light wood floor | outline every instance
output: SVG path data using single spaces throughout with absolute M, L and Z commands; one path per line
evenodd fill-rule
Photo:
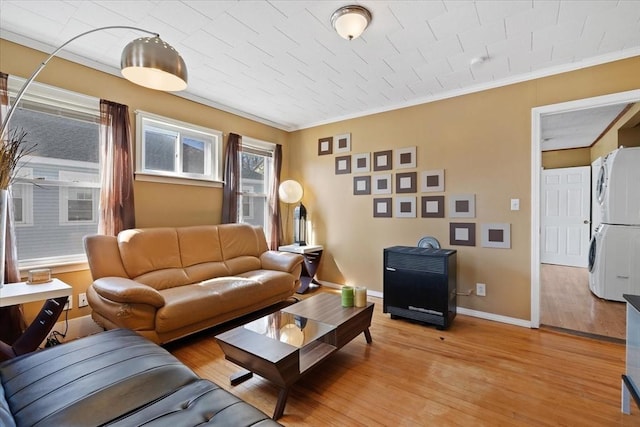
M 588 273 L 587 268 L 580 268 L 545 264 L 541 264 L 541 275 L 540 320 L 542 325 L 547 325 L 607 337 L 624 340 L 626 336 L 626 306 L 624 302 L 609 301 L 598 298 L 589 290 Z
M 392 320 L 382 312 L 382 300 L 370 298 L 376 304 L 371 330 L 373 344 L 367 345 L 362 334 L 313 370 L 293 387 L 281 423 L 288 426 L 403 426 L 636 426 L 640 425 L 640 414 L 625 415 L 620 412 L 620 386 L 625 364 L 625 348 L 622 344 L 561 333 L 546 329 L 531 329 L 459 315 L 447 331 L 402 320 Z M 277 399 L 278 390 L 267 381 L 257 376 L 235 387 L 229 385 L 229 376 L 238 371 L 238 367 L 225 359 L 214 338 L 215 329 L 167 346 L 170 351 L 202 377 L 208 378 L 271 416 Z

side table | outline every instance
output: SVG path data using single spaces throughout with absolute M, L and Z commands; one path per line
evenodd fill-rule
M 72 293 L 72 287 L 58 279 L 53 279 L 49 282 L 40 284 L 30 284 L 23 282 L 5 284 L 0 290 L 0 307 L 15 305 L 38 301 L 45 300 L 42 308 L 34 320 L 12 346 L 0 341 L 0 360 L 9 359 L 36 350 L 49 333 L 63 310 L 68 298 Z
M 323 250 L 323 245 L 307 245 L 303 246 L 294 244 L 294 245 L 279 246 L 281 247 L 277 248 L 281 251 L 302 254 L 304 258 L 303 266 L 300 281 L 301 282 L 300 286 L 296 292 L 300 294 L 305 293 L 308 289 L 311 283 L 319 285 L 319 284 L 314 278 L 320 262 Z

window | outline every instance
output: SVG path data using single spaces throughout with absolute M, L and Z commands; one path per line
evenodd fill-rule
M 11 188 L 11 192 L 14 210 L 14 222 L 17 227 L 33 225 L 33 190 L 31 184 L 21 183 L 14 183 Z M 28 180 L 33 178 L 32 169 L 30 168 L 23 167 L 17 172 L 17 176 Z
M 222 132 L 138 111 L 137 116 L 137 153 L 136 178 L 165 181 L 161 178 L 165 178 L 170 182 L 184 183 L 203 182 L 221 182 L 222 140 Z
M 22 269 L 37 266 L 47 266 L 86 261 L 82 237 L 97 233 L 99 194 L 99 100 L 37 83 L 33 83 L 24 97 L 11 121 L 11 128 L 25 130 L 28 143 L 35 144 L 35 151 L 25 158 L 15 182 L 12 187 L 19 264 Z M 9 81 L 10 96 L 14 96 L 22 82 L 10 76 Z
M 268 197 L 273 180 L 273 162 L 274 144 L 243 137 L 242 144 L 239 154 L 240 158 L 240 192 L 238 206 L 238 214 L 239 222 L 262 226 L 268 236 L 269 220 Z

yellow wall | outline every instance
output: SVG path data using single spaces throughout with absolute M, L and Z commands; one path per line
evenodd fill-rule
M 616 149 L 621 145 L 627 146 L 636 146 L 640 145 L 640 141 L 633 142 L 636 138 L 630 138 L 632 132 L 636 132 L 635 137 L 639 136 L 636 130 L 628 127 L 629 125 L 633 126 L 637 126 L 640 115 L 640 102 L 634 104 L 631 108 L 622 115 L 619 119 L 600 139 L 597 143 L 592 146 L 591 151 L 591 160 L 593 161 L 599 157 L 603 157 L 612 151 Z M 624 135 L 620 141 L 619 133 L 621 130 Z
M 139 109 L 204 126 L 283 144 L 283 179 L 290 177 L 301 181 L 305 190 L 304 203 L 310 213 L 313 241 L 326 246 L 318 277 L 329 282 L 364 285 L 373 290 L 382 291 L 382 248 L 394 245 L 415 245 L 420 237 L 430 235 L 437 237 L 443 246 L 457 248 L 459 289 L 464 291 L 479 282 L 487 283 L 487 297 L 459 297 L 458 302 L 464 307 L 528 320 L 530 309 L 530 163 L 531 108 L 556 103 L 639 88 L 640 56 L 617 62 L 477 93 L 289 133 L 165 93 L 144 89 L 116 77 L 59 59 L 54 59 L 37 80 L 51 85 L 129 105 L 131 111 Z M 334 156 L 317 156 L 317 139 L 346 132 L 352 135 L 352 154 L 412 146 L 417 146 L 418 170 L 445 169 L 445 195 L 472 193 L 476 195 L 476 217 L 467 221 L 476 223 L 478 247 L 450 246 L 448 219 L 373 219 L 372 214 L 372 196 L 352 196 L 352 175 L 334 175 Z M 216 223 L 220 220 L 221 190 L 151 183 L 135 182 L 137 225 L 144 226 Z M 0 71 L 26 78 L 45 56 L 41 53 L 0 40 Z M 480 248 L 480 223 L 503 222 L 511 224 L 512 250 Z M 83 292 L 90 280 L 85 271 L 59 277 L 74 284 L 74 293 Z M 520 198 L 521 211 L 509 210 L 510 198 Z
M 300 180 L 305 190 L 304 203 L 310 213 L 313 226 L 314 243 L 326 245 L 319 273 L 320 280 L 366 286 L 373 290 L 382 291 L 383 248 L 395 245 L 415 246 L 421 236 L 434 235 L 444 247 L 458 249 L 458 287 L 460 292 L 475 287 L 476 281 L 487 284 L 487 297 L 458 296 L 458 305 L 468 308 L 523 319 L 530 318 L 531 130 L 531 108 L 541 106 L 640 88 L 640 56 L 630 59 L 454 98 L 293 132 L 290 146 L 293 177 Z M 476 217 L 472 219 L 373 218 L 373 196 L 352 196 L 353 175 L 335 175 L 334 170 L 335 155 L 317 156 L 318 138 L 351 132 L 352 154 L 413 146 L 417 147 L 417 171 L 445 169 L 445 196 L 470 193 L 476 195 Z M 480 246 L 480 223 L 511 223 L 512 249 L 489 249 Z M 452 246 L 449 241 L 449 222 L 472 222 L 476 224 L 477 247 Z M 510 211 L 510 198 L 520 198 L 520 211 Z
M 128 105 L 131 113 L 132 132 L 135 136 L 135 111 L 140 110 L 223 131 L 226 139 L 230 131 L 258 139 L 283 144 L 283 159 L 282 178 L 286 179 L 288 172 L 288 133 L 278 129 L 166 93 L 147 89 L 133 84 L 121 78 L 67 61 L 55 57 L 40 74 L 36 81 L 68 90 Z M 221 211 L 222 189 L 135 181 L 134 188 L 136 219 L 136 225 L 140 227 L 159 226 L 172 226 L 217 223 L 221 222 Z M 46 57 L 43 53 L 0 39 L 0 71 L 12 75 L 27 78 Z M 73 308 L 69 314 L 71 318 L 90 313 L 89 309 L 77 309 L 77 294 L 85 291 L 91 281 L 89 271 L 56 275 L 74 286 Z M 27 317 L 38 310 L 38 304 L 25 306 Z
M 542 167 L 545 169 L 564 168 L 580 166 L 589 166 L 591 163 L 591 147 L 585 147 L 585 148 L 561 150 L 555 150 L 542 152 Z

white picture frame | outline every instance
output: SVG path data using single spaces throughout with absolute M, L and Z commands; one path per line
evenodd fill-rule
M 422 193 L 435 192 L 444 192 L 445 188 L 444 173 L 444 169 L 438 169 L 436 170 L 430 170 L 421 172 L 420 177 L 420 187 Z
M 396 218 L 416 218 L 416 196 L 399 196 L 395 198 L 394 214 Z
M 352 155 L 352 173 L 366 173 L 370 172 L 370 153 L 361 153 Z
M 392 194 L 392 174 L 379 174 L 372 176 L 372 194 Z
M 481 226 L 481 246 L 490 248 L 511 249 L 510 223 L 483 223 Z
M 351 133 L 344 133 L 346 134 L 341 134 L 333 136 L 333 142 L 334 146 L 333 151 L 334 154 L 339 153 L 346 153 L 351 151 Z
M 416 146 L 411 146 L 413 147 L 398 148 L 394 150 L 393 158 L 394 162 L 394 168 L 397 169 L 416 168 L 417 161 L 416 160 Z
M 449 217 L 456 218 L 475 218 L 475 194 L 459 194 L 449 196 Z

